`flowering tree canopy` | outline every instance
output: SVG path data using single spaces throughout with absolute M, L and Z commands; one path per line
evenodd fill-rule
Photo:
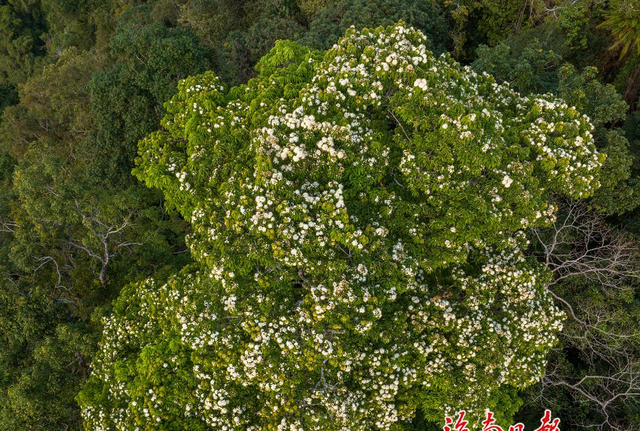
M 195 263 L 178 274 L 125 287 L 105 325 L 101 349 L 93 363 L 93 376 L 79 397 L 87 429 L 289 430 L 402 430 L 419 409 L 427 420 L 438 420 L 462 408 L 478 416 L 488 407 L 497 412 L 514 391 L 540 379 L 545 357 L 561 327 L 562 316 L 545 289 L 550 273 L 527 254 L 526 228 L 549 225 L 554 219 L 553 195 L 587 198 L 598 186 L 597 175 L 604 158 L 594 148 L 589 119 L 552 96 L 523 97 L 491 78 L 459 66 L 446 55 L 436 58 L 426 49 L 423 34 L 400 24 L 386 29 L 351 31 L 325 54 L 282 41 L 257 65 L 259 75 L 248 84 L 228 89 L 211 71 L 182 81 L 177 95 L 168 104 L 162 130 L 141 141 L 136 176 L 163 191 L 168 202 L 191 222 L 190 249 Z

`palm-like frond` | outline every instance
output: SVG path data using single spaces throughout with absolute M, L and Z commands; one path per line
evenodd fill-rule
M 607 14 L 607 19 L 598 27 L 603 27 L 609 29 L 615 39 L 615 41 L 611 48 L 614 49 L 621 48 L 620 58 L 624 57 L 630 50 L 635 48 L 640 54 L 640 5 L 629 2 L 623 1 L 614 6 L 611 11 Z

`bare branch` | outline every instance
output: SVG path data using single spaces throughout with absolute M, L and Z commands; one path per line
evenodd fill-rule
M 134 226 L 130 220 L 134 215 L 132 211 L 124 217 L 121 221 L 115 224 L 110 224 L 104 221 L 100 216 L 100 211 L 96 209 L 93 214 L 88 215 L 83 212 L 77 199 L 75 202 L 77 212 L 83 220 L 83 225 L 94 239 L 97 240 L 97 245 L 90 247 L 86 245 L 77 243 L 76 241 L 69 241 L 70 245 L 85 252 L 92 258 L 100 262 L 101 265 L 98 277 L 102 285 L 106 285 L 106 272 L 110 262 L 116 256 L 124 249 L 145 244 L 142 242 L 123 240 L 119 241 L 124 231 Z
M 15 229 L 18 227 L 17 223 L 11 220 L 0 219 L 0 232 L 11 233 L 15 233 Z
M 608 225 L 603 216 L 589 209 L 582 201 L 560 201 L 560 215 L 551 228 L 532 230 L 533 236 L 540 246 L 541 258 L 553 274 L 553 280 L 547 287 L 547 291 L 570 316 L 560 336 L 565 348 L 574 349 L 573 358 L 582 361 L 581 369 L 586 375 L 576 376 L 566 358 L 567 353 L 557 348 L 549 357 L 549 362 L 536 399 L 540 403 L 549 403 L 552 388 L 564 388 L 572 393 L 575 399 L 589 402 L 593 410 L 603 421 L 595 423 L 575 423 L 575 427 L 600 430 L 629 431 L 637 428 L 619 412 L 624 406 L 640 408 L 640 330 L 630 326 L 621 298 L 632 297 L 640 274 L 638 246 L 632 239 Z M 592 288 L 604 295 L 591 298 L 584 292 Z

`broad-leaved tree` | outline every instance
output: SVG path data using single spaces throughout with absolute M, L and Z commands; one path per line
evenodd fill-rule
M 257 66 L 258 76 L 247 84 L 228 89 L 211 71 L 182 81 L 177 94 L 166 106 L 165 128 L 140 142 L 137 177 L 163 191 L 167 200 L 193 225 L 187 241 L 195 263 L 174 276 L 153 278 L 124 288 L 105 327 L 101 347 L 93 363 L 93 375 L 79 397 L 87 429 L 294 430 L 402 430 L 418 412 L 431 422 L 464 408 L 476 419 L 488 408 L 508 418 L 518 406 L 514 392 L 541 379 L 546 354 L 554 344 L 563 318 L 546 289 L 551 272 L 526 254 L 526 228 L 550 225 L 554 219 L 553 195 L 584 198 L 593 194 L 604 157 L 594 147 L 590 119 L 551 95 L 524 97 L 489 76 L 461 67 L 447 55 L 433 57 L 421 32 L 401 24 L 375 30 L 351 31 L 324 54 L 290 42 L 280 42 Z

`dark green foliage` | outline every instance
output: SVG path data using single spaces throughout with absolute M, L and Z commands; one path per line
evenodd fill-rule
M 80 429 L 79 410 L 74 398 L 87 376 L 100 327 L 90 319 L 95 309 L 109 303 L 122 285 L 138 279 L 167 264 L 184 264 L 184 227 L 179 218 L 165 214 L 160 196 L 133 179 L 130 173 L 138 139 L 156 128 L 159 117 L 163 115 L 162 104 L 175 90 L 177 80 L 206 68 L 207 60 L 195 37 L 187 30 L 146 23 L 146 10 L 130 9 L 121 19 L 121 24 L 111 44 L 112 61 L 95 52 L 72 48 L 63 52 L 59 60 L 23 84 L 20 90 L 20 103 L 5 112 L 3 124 L 6 148 L 19 158 L 15 168 L 7 157 L 3 158 L 3 198 L 0 218 L 10 231 L 3 234 L 1 273 L 12 277 L 1 317 L 16 330 L 0 349 L 0 357 L 7 372 L 0 384 L 0 424 L 11 429 Z M 25 324 L 33 321 L 40 325 L 29 331 Z
M 132 184 L 130 172 L 133 167 L 137 141 L 158 127 L 159 120 L 164 114 L 162 104 L 174 93 L 178 80 L 206 69 L 208 65 L 206 53 L 198 44 L 197 40 L 191 32 L 180 27 L 170 28 L 160 23 L 146 24 L 149 19 L 148 9 L 140 7 L 131 9 L 121 16 L 121 23 L 111 42 L 111 54 L 115 61 L 111 68 L 96 73 L 86 87 L 91 99 L 92 111 L 96 117 L 94 128 L 80 149 L 84 156 L 92 159 L 88 178 L 96 179 L 101 184 Z
M 301 14 L 307 21 L 311 21 L 314 15 L 318 12 L 337 3 L 340 0 L 299 0 L 298 5 Z
M 272 48 L 276 40 L 285 39 L 297 39 L 303 30 L 297 22 L 282 16 L 267 16 L 262 17 L 244 32 L 237 31 L 230 34 L 220 51 L 221 59 L 219 67 L 223 76 L 228 77 L 231 83 L 239 83 L 244 82 L 254 75 L 253 67 L 264 54 Z
M 168 27 L 162 23 L 149 21 L 148 11 L 142 7 L 130 9 L 120 17 L 120 23 L 116 32 L 110 43 L 112 58 L 130 68 L 130 78 L 135 84 L 151 94 L 155 99 L 156 103 L 164 101 L 175 92 L 175 86 L 179 80 L 197 71 L 205 70 L 209 66 L 205 50 L 201 48 L 195 35 L 189 30 L 179 27 Z M 94 103 L 94 108 L 99 105 Z
M 594 137 L 599 148 L 608 155 L 601 177 L 601 187 L 594 196 L 593 203 L 599 209 L 609 214 L 619 214 L 633 209 L 640 205 L 640 185 L 638 181 L 639 176 L 632 175 L 633 153 L 630 152 L 629 143 L 620 129 L 609 127 L 613 124 L 621 122 L 626 116 L 627 105 L 612 85 L 604 85 L 597 80 L 597 69 L 590 67 L 586 68 L 579 74 L 574 67 L 567 64 L 561 68 L 557 93 L 569 104 L 576 107 L 588 115 L 595 126 Z
M 388 0 L 353 0 L 279 1 L 275 0 L 265 1 L 226 2 L 222 0 L 201 0 L 182 4 L 162 2 L 163 10 L 178 10 L 177 22 L 193 30 L 208 48 L 217 51 L 217 71 L 231 84 L 239 84 L 254 76 L 253 65 L 273 47 L 275 41 L 281 39 L 293 39 L 317 49 L 328 49 L 350 26 L 371 28 L 392 24 L 401 20 L 423 31 L 429 38 L 433 49 L 438 53 L 444 51 L 448 43 L 448 23 L 442 7 L 436 0 L 423 1 L 415 0 L 392 1 Z
M 631 78 L 634 71 L 640 64 L 640 54 L 632 54 L 627 57 L 619 71 L 613 83 L 620 94 L 623 94 L 627 85 L 628 80 Z
M 581 68 L 590 64 L 603 62 L 601 56 L 610 43 L 607 33 L 597 28 L 598 24 L 604 20 L 602 9 L 606 3 L 601 0 L 582 0 L 578 1 L 562 0 L 543 1 L 539 0 L 526 1 L 518 0 L 465 0 L 461 1 L 446 1 L 453 24 L 452 34 L 454 55 L 461 60 L 472 60 L 477 54 L 476 50 L 481 43 L 493 46 L 505 42 L 518 51 L 531 44 L 533 39 L 539 39 L 545 49 L 552 50 L 568 59 Z
M 560 68 L 559 79 L 557 90 L 558 95 L 569 104 L 576 107 L 582 112 L 588 115 L 596 128 L 602 128 L 624 119 L 628 107 L 611 84 L 602 84 L 598 79 L 596 67 L 588 67 L 578 74 L 576 68 L 567 63 Z
M 403 0 L 399 1 L 389 0 L 339 0 L 320 10 L 311 18 L 308 31 L 298 40 L 302 43 L 317 49 L 329 49 L 348 28 L 352 26 L 359 28 L 375 28 L 379 26 L 387 26 L 401 20 L 423 32 L 428 38 L 432 44 L 430 48 L 437 54 L 442 52 L 448 47 L 448 24 L 442 7 L 436 0 Z
M 626 120 L 621 128 L 624 132 L 629 144 L 630 151 L 633 156 L 631 170 L 633 177 L 640 177 L 640 111 L 634 111 L 627 116 Z M 640 235 L 640 211 L 637 207 L 634 211 L 627 212 L 616 218 L 616 222 L 630 232 L 637 236 Z
M 638 145 L 640 145 L 640 110 L 632 112 L 628 115 L 624 124 L 622 128 L 625 132 L 625 134 L 632 145 L 634 150 L 633 153 L 634 155 L 638 155 Z
M 13 174 L 16 161 L 9 154 L 2 152 L 0 155 L 0 262 L 6 262 L 8 258 L 10 241 L 12 232 L 15 231 L 15 224 L 11 218 L 11 207 L 13 198 L 12 181 Z M 0 277 L 6 277 L 6 272 L 1 264 L 0 267 Z
M 508 82 L 518 91 L 525 94 L 534 93 L 540 94 L 557 91 L 558 83 L 558 71 L 562 63 L 562 58 L 553 52 L 544 50 L 538 40 L 534 39 L 533 43 L 520 51 L 513 50 L 507 44 L 499 44 L 491 48 L 486 45 L 480 45 L 477 50 L 477 58 L 473 64 L 474 69 L 488 73 L 496 77 L 498 81 Z
M 104 62 L 104 56 L 94 52 L 82 52 L 74 48 L 70 48 L 62 53 L 56 62 L 44 68 L 41 73 L 31 78 L 20 86 L 20 103 L 7 109 L 4 113 L 4 119 L 0 131 L 4 136 L 5 150 L 11 151 L 15 155 L 22 155 L 35 140 L 54 146 L 54 151 L 60 154 L 64 154 L 64 158 L 74 158 L 75 144 L 83 139 L 91 127 L 93 116 L 89 107 L 89 98 L 84 89 L 93 72 L 100 69 Z
M 217 68 L 220 72 L 230 83 L 237 84 L 244 82 L 255 75 L 254 66 L 273 46 L 276 40 L 297 39 L 305 30 L 297 3 L 290 0 L 277 0 L 259 1 L 258 0 L 239 2 L 233 7 L 227 2 L 227 8 L 242 25 L 239 26 L 228 20 L 219 22 L 220 33 L 226 33 L 218 43 L 216 48 L 218 53 Z
M 77 389 L 77 383 L 89 369 L 84 359 L 94 349 L 95 341 L 89 335 L 94 331 L 70 321 L 70 306 L 64 301 L 52 299 L 48 290 L 32 290 L 22 286 L 13 285 L 5 280 L 0 291 L 0 341 L 2 345 L 0 352 L 0 388 L 0 419 L 3 429 L 52 430 L 65 426 L 69 429 L 80 429 L 76 406 L 72 404 L 73 394 Z
M 46 52 L 40 37 L 48 29 L 38 0 L 28 0 L 20 2 L 0 2 L 0 85 L 15 84 L 22 82 L 34 71 Z
M 99 318 L 110 314 L 110 302 L 127 282 L 135 282 L 163 268 L 180 267 L 188 260 L 184 240 L 186 224 L 177 214 L 167 214 L 162 196 L 145 188 L 130 174 L 139 139 L 158 129 L 165 102 L 175 94 L 177 80 L 212 68 L 230 84 L 241 84 L 257 74 L 253 67 L 281 39 L 293 39 L 318 49 L 329 49 L 349 26 L 373 28 L 402 20 L 426 33 L 436 54 L 448 50 L 464 62 L 474 60 L 473 68 L 490 73 L 525 94 L 553 92 L 588 115 L 597 126 L 593 133 L 598 149 L 608 155 L 600 176 L 601 188 L 591 200 L 592 207 L 610 214 L 609 222 L 640 236 L 640 113 L 636 109 L 640 93 L 637 6 L 629 1 L 563 0 L 193 0 L 0 0 L 0 430 L 77 430 L 81 427 L 75 395 L 88 375 L 100 330 Z M 559 289 L 574 304 L 603 304 L 603 312 L 620 326 L 633 326 L 637 304 L 624 298 L 603 297 L 588 282 L 576 281 Z M 587 403 L 565 388 L 551 393 L 549 403 L 569 425 L 600 418 Z M 569 344 L 551 358 L 571 375 L 593 371 L 581 362 L 571 362 L 571 355 L 584 358 L 588 351 Z M 123 223 L 127 226 L 112 236 L 107 247 L 114 255 L 105 268 L 97 255 L 105 249 L 98 236 Z M 528 428 L 538 427 L 542 404 L 527 404 L 521 412 Z M 622 406 L 615 414 L 640 424 L 638 411 Z M 274 64 L 263 63 L 257 67 L 267 76 Z M 432 429 L 417 417 L 415 430 Z
M 451 35 L 453 42 L 453 55 L 460 59 L 468 59 L 472 56 L 476 47 L 481 43 L 493 45 L 522 28 L 530 27 L 533 19 L 532 12 L 534 6 L 537 2 L 526 3 L 520 0 L 463 0 L 458 2 L 448 1 L 442 2 L 448 6 L 448 11 L 453 24 Z
M 249 25 L 245 16 L 245 11 L 256 13 L 255 7 L 246 7 L 249 0 L 198 0 L 184 1 L 162 0 L 157 3 L 155 11 L 161 7 L 165 10 L 178 11 L 177 22 L 194 32 L 199 39 L 201 44 L 209 49 L 218 49 L 224 45 L 225 39 L 232 30 L 246 30 Z
M 108 8 L 108 0 L 41 0 L 41 5 L 48 27 L 48 32 L 41 37 L 46 44 L 47 52 L 58 54 L 68 47 L 75 46 L 84 49 L 89 49 L 100 43 L 105 43 L 100 38 L 109 31 L 114 21 L 107 12 Z
M 0 118 L 2 113 L 6 107 L 14 105 L 18 102 L 18 96 L 14 86 L 8 85 L 0 85 Z
M 451 14 L 456 24 L 460 40 L 456 40 L 458 47 L 463 42 L 467 52 L 473 52 L 473 47 L 480 43 L 486 43 L 493 45 L 497 43 L 513 32 L 531 25 L 531 17 L 528 12 L 527 5 L 518 0 L 468 0 L 461 2 L 460 8 L 450 3 Z

